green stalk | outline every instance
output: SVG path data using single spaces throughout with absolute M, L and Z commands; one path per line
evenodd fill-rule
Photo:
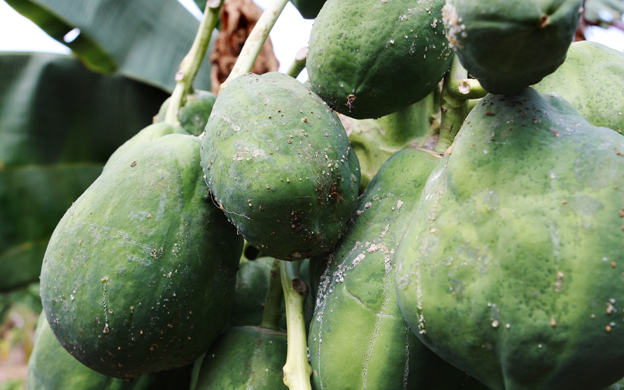
M 193 88 L 192 84 L 196 76 L 207 50 L 213 32 L 219 19 L 219 14 L 224 0 L 207 0 L 203 18 L 201 22 L 196 36 L 189 53 L 185 56 L 180 65 L 179 70 L 175 75 L 176 85 L 170 99 L 169 105 L 165 115 L 165 122 L 179 127 L 178 115 L 180 108 L 185 104 L 187 95 L 193 92 Z
M 287 340 L 288 344 L 286 365 L 283 367 L 284 383 L 291 390 L 311 390 L 310 377 L 312 373 L 312 369 L 308 361 L 307 354 L 307 340 L 305 327 L 304 310 L 304 303 L 309 291 L 305 282 L 301 280 L 299 273 L 302 261 L 297 261 L 289 262 L 280 260 L 281 282 L 285 297 L 287 325 Z
M 272 266 L 270 273 L 269 283 L 269 287 L 265 301 L 263 316 L 260 326 L 260 328 L 268 329 L 278 331 L 279 330 L 279 322 L 281 318 L 281 306 L 284 295 L 281 283 L 280 260 L 274 260 Z
M 295 59 L 289 68 L 287 72 L 288 75 L 296 79 L 306 66 L 306 63 L 308 51 L 308 47 L 304 47 L 297 52 L 295 56 Z
M 469 112 L 469 100 L 484 97 L 487 93 L 480 85 L 477 80 L 469 79 L 467 72 L 462 66 L 457 56 L 455 56 L 450 69 L 444 79 L 441 98 L 441 114 L 440 135 L 438 143 L 435 149 L 437 153 L 443 154 L 451 145 L 464 120 Z
M 220 85 L 221 92 L 229 82 L 240 75 L 250 72 L 272 28 L 289 0 L 272 0 L 261 16 L 247 39 L 235 64 L 228 78 Z

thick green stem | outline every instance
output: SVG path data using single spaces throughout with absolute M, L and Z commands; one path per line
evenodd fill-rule
M 308 47 L 304 47 L 297 52 L 295 56 L 295 59 L 289 68 L 287 72 L 288 75 L 296 79 L 306 66 L 306 63 L 308 51 Z
M 269 287 L 265 301 L 263 316 L 260 326 L 262 328 L 274 330 L 279 330 L 279 322 L 281 318 L 281 307 L 284 295 L 281 283 L 280 260 L 274 260 L 270 274 L 269 283 Z
M 289 0 L 272 0 L 261 16 L 247 39 L 235 64 L 229 76 L 220 86 L 220 91 L 224 89 L 229 82 L 240 75 L 250 72 L 272 28 Z
M 456 55 L 449 71 L 445 77 L 442 90 L 441 101 L 441 114 L 440 135 L 438 143 L 435 149 L 436 153 L 445 153 L 452 143 L 454 139 L 469 111 L 469 99 L 483 97 L 486 93 L 476 79 L 468 79 L 467 71 L 464 69 Z
M 285 297 L 287 325 L 287 361 L 283 368 L 284 382 L 287 387 L 291 390 L 311 390 L 310 377 L 312 373 L 312 369 L 307 358 L 307 340 L 305 327 L 304 308 L 304 303 L 309 291 L 307 284 L 301 279 L 299 274 L 302 261 L 286 262 L 288 261 L 280 261 L 281 281 Z
M 184 105 L 187 95 L 193 92 L 193 88 L 192 84 L 196 76 L 207 50 L 211 37 L 219 18 L 219 14 L 224 0 L 208 0 L 205 11 L 196 36 L 189 53 L 185 56 L 180 65 L 179 70 L 175 75 L 176 85 L 170 99 L 168 108 L 165 115 L 165 122 L 174 125 L 179 126 L 178 115 L 180 108 Z

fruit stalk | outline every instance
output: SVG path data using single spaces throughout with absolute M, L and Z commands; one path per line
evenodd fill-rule
M 284 295 L 281 283 L 280 260 L 274 260 L 271 268 L 269 280 L 269 286 L 265 303 L 262 320 L 260 324 L 261 328 L 279 331 L 279 322 L 281 318 L 281 306 Z
M 287 72 L 288 75 L 296 79 L 306 66 L 306 63 L 308 51 L 308 47 L 304 47 L 296 52 L 294 62 L 290 66 Z
M 287 339 L 288 343 L 287 358 L 285 366 L 283 367 L 284 383 L 291 390 L 311 390 L 310 377 L 312 373 L 312 369 L 308 361 L 307 354 L 307 341 L 304 316 L 304 304 L 309 290 L 307 285 L 299 276 L 302 260 L 290 262 L 286 261 L 280 261 L 281 281 L 285 297 L 287 325 Z
M 207 50 L 211 37 L 219 18 L 219 14 L 224 0 L 208 0 L 204 12 L 204 16 L 201 22 L 196 36 L 189 53 L 185 56 L 180 65 L 179 70 L 175 75 L 176 83 L 165 117 L 165 122 L 179 127 L 178 115 L 180 108 L 184 105 L 187 95 L 193 92 L 193 88 L 192 84 L 196 76 Z
M 221 84 L 220 91 L 222 91 L 229 82 L 240 75 L 250 72 L 272 28 L 289 0 L 272 0 L 266 8 L 247 39 L 235 64 L 228 78 Z
M 468 100 L 484 97 L 488 93 L 482 88 L 477 80 L 467 78 L 467 72 L 460 63 L 458 57 L 455 55 L 450 69 L 444 79 L 441 97 L 441 113 L 440 136 L 435 151 L 440 154 L 444 153 L 452 143 L 464 120 L 469 113 Z

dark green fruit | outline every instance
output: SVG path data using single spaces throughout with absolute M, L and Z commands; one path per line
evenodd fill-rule
M 184 134 L 189 135 L 186 131 L 179 127 L 166 123 L 160 123 L 152 124 L 143 129 L 123 144 L 111 155 L 103 169 L 104 172 L 108 170 L 118 160 L 129 151 L 142 144 L 152 141 L 169 134 Z
M 192 135 L 200 135 L 204 130 L 216 99 L 216 97 L 212 92 L 197 90 L 194 93 L 187 95 L 186 102 L 181 108 L 178 115 L 178 119 L 183 129 Z M 156 123 L 163 122 L 169 105 L 170 97 L 162 104 L 155 121 Z
M 223 333 L 202 359 L 197 361 L 196 365 L 201 365 L 198 372 L 196 385 L 190 390 L 270 390 L 287 389 L 283 382 L 282 368 L 286 362 L 287 342 L 286 333 L 274 331 L 257 327 L 235 327 Z
M 440 389 L 485 389 L 485 387 L 442 360 L 425 347 L 410 330 L 401 313 L 396 300 L 394 281 L 394 253 L 405 230 L 411 223 L 413 211 L 418 203 L 422 189 L 430 173 L 440 161 L 439 157 L 422 150 L 409 149 L 397 153 L 385 163 L 358 202 L 348 230 L 332 253 L 311 260 L 325 265 L 318 289 L 315 311 L 309 338 L 309 347 L 314 389 Z
M 301 259 L 330 250 L 340 237 L 356 200 L 360 176 L 358 158 L 350 147 L 348 138 L 339 120 L 323 101 L 293 78 L 279 73 L 268 73 L 261 76 L 250 74 L 240 76 L 228 84 L 220 94 L 207 125 L 202 145 L 201 158 L 206 181 L 216 201 L 246 240 L 266 255 L 281 259 Z
M 316 17 L 323 6 L 327 0 L 292 0 L 293 5 L 298 9 L 303 18 L 308 19 L 312 19 L 316 18 Z
M 546 77 L 533 87 L 540 93 L 553 93 L 565 99 L 575 107 L 592 125 L 600 127 L 608 127 L 621 133 L 624 129 L 624 57 L 624 53 L 615 50 L 595 42 L 583 41 L 574 43 L 570 47 L 566 60 L 554 73 Z
M 624 377 L 624 331 L 622 305 L 624 301 L 624 250 L 624 137 L 607 128 L 593 127 L 564 99 L 538 93 L 529 87 L 518 96 L 486 96 L 467 117 L 453 144 L 452 154 L 444 159 L 431 175 L 425 187 L 411 227 L 402 240 L 396 255 L 397 268 L 395 272 L 399 304 L 406 319 L 422 341 L 441 357 L 480 380 L 492 389 L 571 390 L 600 389 Z
M 313 90 L 335 110 L 347 116 L 359 119 L 381 117 L 417 102 L 432 92 L 449 68 L 452 58 L 452 52 L 445 36 L 441 10 L 444 0 L 398 1 L 358 0 L 328 0 L 314 22 L 310 38 L 307 67 Z
M 50 390 L 69 389 L 92 390 L 165 390 L 176 388 L 184 388 L 190 386 L 191 372 L 191 366 L 154 374 L 144 375 L 130 382 L 108 376 L 95 372 L 82 364 L 68 353 L 61 345 L 52 332 L 43 314 L 42 313 L 37 324 L 34 347 L 28 362 L 27 382 L 29 390 Z
M 487 91 L 497 94 L 517 94 L 525 88 L 540 81 L 543 77 L 553 72 L 564 62 L 568 48 L 573 40 L 582 10 L 582 0 L 528 0 L 518 1 L 496 0 L 491 1 L 473 0 L 447 0 L 443 12 L 448 39 L 465 69 L 476 78 Z
M 207 349 L 224 327 L 233 301 L 236 270 L 242 250 L 242 240 L 221 212 L 212 204 L 202 179 L 199 155 L 200 139 L 187 135 L 171 134 L 141 145 L 125 154 L 95 181 L 66 213 L 54 232 L 47 249 L 41 275 L 41 293 L 44 310 L 53 331 L 65 349 L 87 366 L 103 374 L 126 379 L 190 364 Z

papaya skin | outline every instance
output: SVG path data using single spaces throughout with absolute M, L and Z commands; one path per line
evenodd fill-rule
M 332 253 L 310 259 L 320 279 L 309 341 L 310 360 L 313 370 L 313 389 L 420 389 L 441 390 L 461 388 L 486 390 L 484 386 L 442 360 L 425 347 L 410 330 L 399 309 L 394 291 L 394 254 L 406 227 L 410 225 L 412 214 L 428 176 L 440 160 L 439 156 L 423 150 L 409 149 L 394 154 L 382 167 L 359 200 L 347 231 Z
M 515 1 L 497 0 L 491 1 L 469 0 L 447 0 L 443 12 L 443 19 L 449 41 L 464 68 L 477 79 L 486 91 L 496 94 L 517 94 L 525 88 L 540 81 L 543 77 L 553 72 L 564 62 L 569 45 L 572 43 L 582 10 L 582 0 L 535 0 Z
M 247 74 L 237 77 L 221 92 L 214 107 L 203 138 L 201 157 L 206 182 L 216 202 L 245 239 L 265 255 L 284 260 L 299 260 L 330 250 L 341 236 L 357 198 L 360 175 L 358 159 L 351 147 L 345 130 L 337 117 L 320 98 L 296 80 L 286 75 L 274 72 L 261 75 Z
M 445 37 L 441 11 L 444 0 L 407 1 L 347 0 L 328 0 L 315 20 L 310 36 L 307 67 L 312 89 L 337 112 L 356 119 L 378 118 L 420 101 L 435 89 L 450 66 L 453 54 Z
M 67 212 L 53 233 L 43 263 L 41 278 L 41 294 L 44 311 L 54 333 L 66 350 L 88 367 L 105 375 L 126 379 L 190 364 L 208 348 L 224 327 L 233 301 L 236 271 L 242 250 L 243 241 L 221 212 L 212 204 L 202 179 L 199 155 L 200 139 L 187 135 L 171 134 L 141 145 L 125 154 L 95 181 Z
M 621 214 L 624 206 L 624 138 L 610 129 L 593 127 L 564 99 L 538 93 L 530 88 L 515 96 L 488 95 L 469 114 L 453 145 L 452 151 L 432 173 L 425 187 L 412 225 L 404 237 L 397 252 L 396 284 L 399 304 L 406 319 L 419 338 L 437 354 L 494 390 L 509 389 L 593 390 L 603 388 L 624 376 L 624 330 L 620 305 L 624 297 L 623 252 L 624 232 Z
M 190 386 L 191 367 L 189 366 L 156 374 L 144 375 L 131 382 L 115 378 L 98 373 L 83 365 L 64 349 L 54 335 L 42 313 L 37 324 L 34 347 L 28 362 L 27 381 L 29 390 L 46 390 L 69 389 L 94 390 L 167 390 L 176 386 L 181 388 Z
M 189 135 L 186 131 L 179 127 L 166 123 L 160 122 L 147 126 L 123 144 L 110 156 L 103 169 L 103 172 L 107 171 L 111 166 L 125 154 L 141 144 L 152 141 L 169 134 L 182 134 Z
M 610 128 L 621 134 L 624 129 L 624 61 L 624 53 L 615 50 L 596 42 L 583 41 L 574 43 L 570 46 L 565 62 L 553 73 L 547 76 L 533 87 L 540 93 L 553 93 L 565 99 L 577 109 L 593 126 Z
M 262 389 L 271 390 L 288 390 L 282 379 L 282 368 L 286 360 L 287 346 L 286 333 L 253 326 L 246 326 L 242 327 L 234 327 L 223 333 L 202 359 L 196 363 L 198 373 L 196 385 L 190 390 L 209 390 L 213 389 L 232 390 Z

